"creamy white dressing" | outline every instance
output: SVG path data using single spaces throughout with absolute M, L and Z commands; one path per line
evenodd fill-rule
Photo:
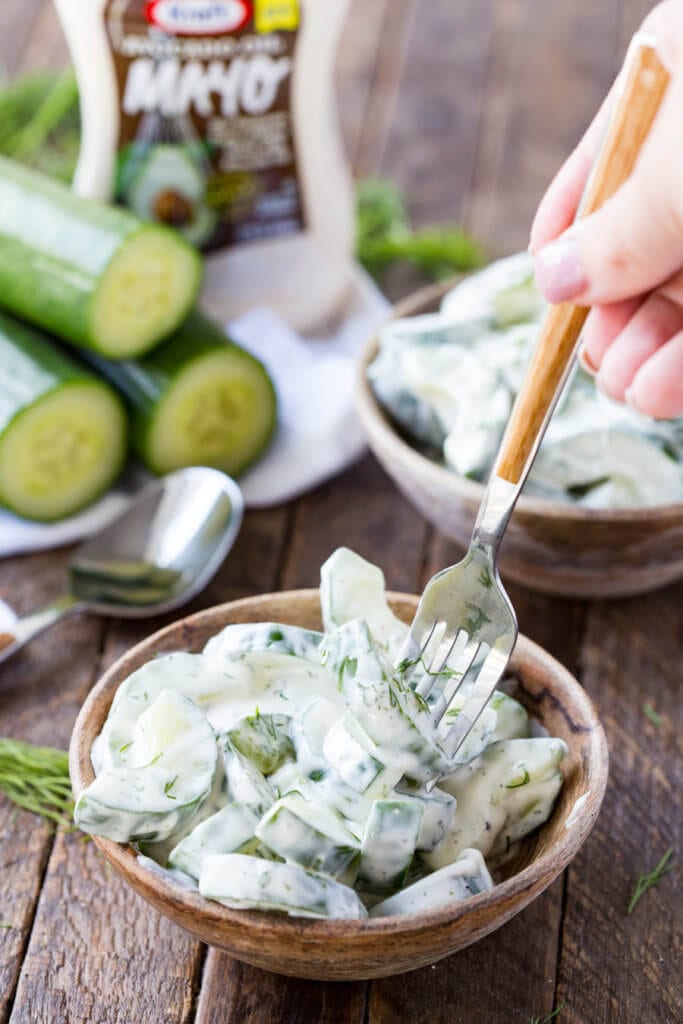
M 516 393 L 520 387 L 545 307 L 533 284 L 533 263 L 527 252 L 499 261 L 461 283 L 444 298 L 440 313 L 387 324 L 380 333 L 380 352 L 367 373 L 376 396 L 403 431 L 429 455 L 439 459 L 456 473 L 482 481 L 488 477 Z M 598 509 L 626 508 L 674 503 L 683 500 L 683 421 L 652 421 L 602 396 L 588 376 L 578 369 L 573 375 L 550 424 L 525 489 L 526 493 Z
M 160 867 L 194 879 L 200 893 L 232 906 L 274 910 L 302 916 L 362 917 L 371 906 L 373 914 L 408 912 L 466 897 L 493 885 L 481 855 L 496 855 L 547 818 L 562 780 L 558 765 L 566 749 L 560 740 L 529 737 L 529 720 L 521 704 L 497 692 L 466 747 L 450 760 L 441 748 L 425 702 L 418 700 L 394 669 L 405 630 L 387 606 L 381 572 L 353 553 L 342 548 L 323 566 L 321 598 L 324 621 L 331 631 L 324 635 L 277 623 L 229 626 L 208 642 L 203 654 L 174 653 L 157 657 L 133 673 L 119 689 L 92 756 L 97 778 L 78 798 L 75 822 L 87 831 L 121 841 L 138 841 Z

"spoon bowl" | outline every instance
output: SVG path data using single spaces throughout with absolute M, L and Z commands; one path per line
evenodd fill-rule
M 116 518 L 78 548 L 67 567 L 68 584 L 66 592 L 42 609 L 26 617 L 9 622 L 0 632 L 0 662 L 11 656 L 30 640 L 67 614 L 82 611 L 126 618 L 141 618 L 165 613 L 186 603 L 205 587 L 221 565 L 232 546 L 240 529 L 243 513 L 243 499 L 238 485 L 226 474 L 208 467 L 189 467 L 150 482 Z

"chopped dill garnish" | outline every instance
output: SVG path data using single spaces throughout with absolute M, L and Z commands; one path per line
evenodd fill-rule
M 542 1017 L 534 1015 L 530 1018 L 530 1024 L 549 1024 L 549 1022 L 558 1017 L 565 1005 L 565 1001 L 564 1001 L 556 1007 L 550 1014 Z
M 669 847 L 653 871 L 647 874 L 641 875 L 638 879 L 632 896 L 627 908 L 627 914 L 631 914 L 639 901 L 646 891 L 658 884 L 662 877 L 673 869 L 673 865 L 670 862 L 673 855 L 673 847 Z
M 642 710 L 655 727 L 659 728 L 662 723 L 662 717 L 656 710 L 650 702 L 647 701 L 642 704 Z
M 171 799 L 175 800 L 177 797 L 171 794 L 171 791 L 178 779 L 178 774 L 174 778 L 165 783 L 164 788 L 164 794 Z

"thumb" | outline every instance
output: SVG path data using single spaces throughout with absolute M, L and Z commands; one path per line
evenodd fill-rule
M 536 276 L 540 289 L 551 303 L 572 300 L 587 305 L 612 303 L 648 292 L 671 276 L 683 263 L 683 197 L 674 173 L 681 162 L 681 148 L 675 123 L 677 105 L 683 103 L 683 87 L 680 79 L 670 86 L 653 128 L 631 176 L 599 210 L 578 222 L 538 252 L 535 259 Z

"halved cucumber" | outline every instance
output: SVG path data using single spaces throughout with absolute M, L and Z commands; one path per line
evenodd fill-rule
M 0 313 L 0 502 L 21 516 L 42 521 L 56 520 L 72 514 L 93 501 L 107 489 L 122 467 L 126 453 L 126 424 L 123 406 L 111 388 L 67 357 L 41 333 Z
M 136 361 L 113 362 L 94 357 L 93 364 L 123 395 L 131 408 L 133 445 L 145 464 L 155 473 L 163 474 L 188 465 L 210 465 L 233 475 L 241 473 L 263 453 L 275 431 L 277 405 L 275 391 L 266 370 L 258 360 L 228 339 L 219 325 L 195 311 L 171 338 L 145 357 Z
M 173 230 L 154 224 L 146 224 L 128 211 L 78 197 L 69 188 L 23 166 L 0 158 L 0 295 L 3 306 L 64 339 L 116 359 L 134 356 L 149 350 L 181 324 L 194 304 L 201 282 L 201 261 L 195 250 Z

